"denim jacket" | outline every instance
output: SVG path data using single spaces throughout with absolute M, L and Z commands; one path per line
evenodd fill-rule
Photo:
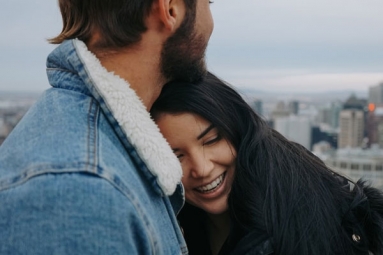
M 81 41 L 75 39 L 63 43 L 50 54 L 47 61 L 47 74 L 51 86 L 31 108 L 0 147 L 0 254 L 82 254 L 118 254 L 139 255 L 154 254 L 159 255 L 188 254 L 187 249 L 175 216 L 184 203 L 183 188 L 180 182 L 182 171 L 179 163 L 141 101 L 126 81 L 106 70 Z

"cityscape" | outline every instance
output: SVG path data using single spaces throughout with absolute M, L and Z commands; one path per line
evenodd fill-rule
M 296 94 L 277 93 L 247 90 L 239 90 L 251 107 L 275 129 L 287 138 L 304 146 L 324 161 L 328 167 L 356 181 L 361 178 L 369 182 L 374 186 L 383 189 L 383 82 L 372 86 L 363 92 L 341 91 L 337 92 Z M 39 97 L 39 93 L 0 92 L 0 146 L 12 130 L 28 110 Z
M 37 99 L 39 95 L 38 93 L 34 92 L 29 93 L 25 92 L 8 92 L 0 91 L 0 146 L 8 135 L 13 129 L 24 115 L 31 106 Z
M 248 101 L 255 111 L 262 115 L 272 127 L 289 139 L 303 145 L 324 161 L 329 168 L 350 178 L 355 181 L 362 178 L 378 188 L 383 189 L 383 82 L 374 86 L 370 86 L 365 93 L 329 93 L 306 96 L 274 101 L 272 105 L 254 95 Z

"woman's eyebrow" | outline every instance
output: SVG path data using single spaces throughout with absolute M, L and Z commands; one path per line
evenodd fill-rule
M 212 124 L 204 130 L 199 136 L 198 134 L 197 140 L 198 140 L 205 136 L 208 132 L 214 128 L 214 125 Z

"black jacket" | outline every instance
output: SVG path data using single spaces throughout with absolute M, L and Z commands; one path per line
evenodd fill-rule
M 206 227 L 207 214 L 200 209 L 186 203 L 178 216 L 180 224 L 184 231 L 184 237 L 188 247 L 189 255 L 212 255 L 210 248 Z M 259 232 L 254 231 L 245 235 L 235 234 L 228 238 L 221 249 L 219 255 L 272 255 L 273 251 L 271 243 L 267 236 Z M 236 233 L 235 231 L 231 233 Z
M 237 242 L 234 245 L 230 245 L 230 237 L 225 243 L 220 251 L 219 255 L 273 255 L 273 248 L 270 239 L 265 235 L 263 235 L 256 231 L 253 231 L 243 237 Z

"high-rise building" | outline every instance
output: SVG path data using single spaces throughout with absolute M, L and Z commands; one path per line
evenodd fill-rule
M 331 103 L 330 112 L 330 125 L 334 128 L 338 128 L 339 126 L 339 116 L 342 109 L 342 103 L 339 101 L 335 101 Z
M 331 125 L 331 108 L 330 108 L 327 106 L 319 109 L 318 116 L 317 116 L 319 123 L 324 123 L 329 125 L 330 127 Z
M 334 101 L 327 105 L 326 105 L 319 109 L 318 115 L 318 119 L 319 123 L 324 123 L 335 129 L 339 128 L 339 116 L 340 112 L 343 108 L 343 104 L 339 101 Z
M 380 148 L 383 148 L 383 105 L 377 106 L 375 104 L 371 103 L 370 102 L 366 126 L 368 139 L 368 143 L 370 146 L 375 145 L 373 144 L 379 145 Z
M 351 109 L 366 110 L 367 108 L 368 103 L 366 99 L 357 99 L 355 95 L 351 95 L 346 101 L 343 105 L 343 109 Z
M 277 103 L 276 107 L 272 110 L 271 115 L 271 120 L 275 123 L 276 120 L 280 118 L 288 117 L 290 114 L 290 112 L 286 107 L 285 103 L 282 101 L 281 101 Z
M 263 104 L 261 100 L 254 100 L 252 106 L 253 109 L 257 114 L 262 115 L 263 115 Z
M 370 87 L 369 90 L 369 100 L 368 98 L 369 103 L 378 104 L 383 104 L 383 82 L 379 84 L 380 85 Z
M 336 149 L 338 146 L 338 133 L 333 131 L 327 130 L 320 130 L 322 129 L 318 126 L 314 126 L 312 127 L 311 136 L 311 147 L 314 148 L 314 145 L 323 142 L 327 142 L 331 148 L 332 148 Z
M 362 178 L 372 183 L 372 185 L 378 188 L 383 190 L 383 150 L 373 146 L 372 148 L 368 149 L 356 148 L 352 148 L 342 149 L 335 151 L 329 151 L 329 153 L 324 153 L 319 150 L 313 152 L 324 161 L 327 166 L 337 172 L 350 178 L 354 181 L 356 181 Z
M 291 116 L 280 118 L 275 119 L 274 126 L 275 129 L 287 138 L 302 145 L 306 148 L 310 150 L 311 148 L 311 123 L 309 118 L 303 116 L 299 116 L 291 115 Z
M 367 135 L 365 131 L 366 115 L 368 108 L 366 99 L 357 99 L 355 95 L 351 95 L 346 101 L 343 106 L 343 111 L 342 109 L 339 115 L 339 124 L 340 132 L 338 138 L 338 148 L 351 148 L 362 147 L 366 146 L 364 139 Z
M 349 148 L 361 147 L 363 142 L 364 134 L 364 111 L 357 109 L 345 109 L 340 112 L 339 120 L 340 127 L 340 131 L 338 139 L 338 148 L 344 148 L 351 147 Z
M 299 102 L 297 101 L 290 101 L 288 104 L 288 108 L 291 114 L 298 115 L 299 107 Z

